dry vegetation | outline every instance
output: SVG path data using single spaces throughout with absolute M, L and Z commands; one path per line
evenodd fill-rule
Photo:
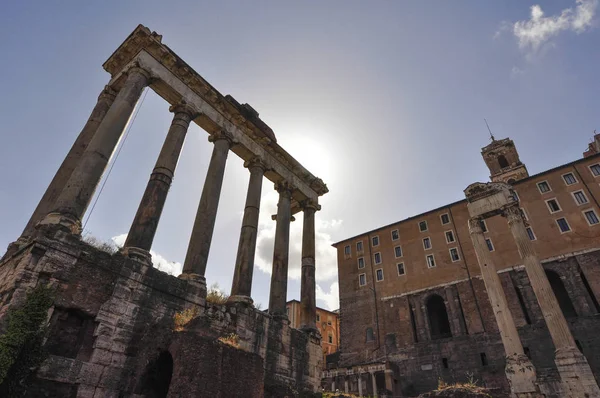
M 194 319 L 199 316 L 200 312 L 198 307 L 193 307 L 176 313 L 174 316 L 174 331 L 179 332 L 185 330 L 186 325 L 190 323 Z
M 214 283 L 208 288 L 207 295 L 206 299 L 207 303 L 219 305 L 224 305 L 229 297 L 229 295 L 220 290 L 218 283 Z
M 222 343 L 231 346 L 235 348 L 239 348 L 240 347 L 239 342 L 240 339 L 238 335 L 234 333 L 227 334 L 229 335 L 219 337 L 218 340 Z

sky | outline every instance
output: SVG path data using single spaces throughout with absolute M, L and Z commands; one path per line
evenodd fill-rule
M 471 183 L 490 179 L 479 150 L 490 142 L 484 117 L 497 138 L 511 137 L 531 174 L 577 159 L 600 124 L 600 57 L 599 0 L 415 1 L 218 1 L 6 2 L 0 15 L 1 84 L 0 107 L 0 251 L 16 239 L 93 108 L 100 92 L 111 77 L 100 66 L 139 23 L 163 35 L 163 41 L 224 95 L 229 93 L 241 103 L 249 103 L 275 132 L 279 144 L 328 185 L 330 192 L 321 198 L 322 210 L 317 213 L 317 305 L 330 309 L 338 308 L 337 262 L 332 243 L 463 198 L 462 190 Z M 96 205 L 86 216 L 85 234 L 118 244 L 124 241 L 172 118 L 167 103 L 150 90 L 144 94 Z M 207 134 L 194 124 L 188 134 L 153 246 L 155 265 L 177 276 L 183 263 L 212 148 Z M 228 293 L 231 284 L 249 174 L 236 154 L 229 154 L 206 276 L 208 282 Z M 269 217 L 276 212 L 277 197 L 272 183 L 264 179 L 253 293 L 254 301 L 267 308 L 275 224 Z M 298 216 L 291 229 L 289 299 L 299 299 L 302 216 Z

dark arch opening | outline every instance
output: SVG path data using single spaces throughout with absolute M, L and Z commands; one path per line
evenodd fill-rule
M 566 318 L 570 318 L 577 317 L 576 311 L 574 307 L 566 289 L 560 277 L 557 273 L 553 271 L 547 270 L 546 274 L 552 289 L 556 297 L 563 314 Z
M 513 178 L 510 179 L 506 182 L 511 185 L 515 183 L 515 179 Z
M 141 395 L 147 398 L 166 398 L 169 390 L 173 369 L 173 359 L 171 354 L 167 351 L 161 351 L 157 358 L 150 362 L 147 367 L 144 375 L 141 381 L 142 386 Z
M 591 299 L 594 305 L 596 313 L 600 313 L 600 305 L 597 300 L 590 286 L 584 273 L 580 271 L 580 276 L 585 288 Z
M 500 155 L 499 157 L 498 155 L 498 161 L 500 168 L 504 168 L 509 167 L 509 164 L 507 160 L 504 155 Z
M 427 310 L 430 327 L 431 336 L 432 340 L 439 339 L 452 336 L 448 315 L 443 298 L 438 295 L 433 295 L 427 299 Z

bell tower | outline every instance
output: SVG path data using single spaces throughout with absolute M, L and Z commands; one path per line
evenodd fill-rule
M 513 141 L 508 138 L 497 140 L 492 137 L 492 142 L 483 148 L 481 153 L 486 164 L 490 171 L 490 178 L 492 182 L 503 182 L 511 184 L 519 180 L 529 176 L 526 166 L 521 162 L 517 150 Z

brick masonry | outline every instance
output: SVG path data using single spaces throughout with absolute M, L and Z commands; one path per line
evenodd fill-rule
M 39 284 L 50 284 L 56 288 L 55 302 L 50 311 L 48 337 L 45 345 L 50 355 L 31 379 L 27 396 L 96 397 L 173 397 L 196 396 L 225 397 L 253 397 L 274 396 L 267 391 L 315 391 L 319 383 L 321 360 L 320 338 L 291 328 L 286 321 L 274 319 L 265 313 L 244 305 L 216 306 L 205 303 L 205 287 L 169 275 L 118 254 L 111 255 L 96 249 L 71 236 L 59 232 L 52 238 L 41 236 L 0 264 L 0 333 L 6 326 L 6 311 L 24 301 L 28 290 Z M 194 307 L 200 315 L 178 332 L 174 331 L 173 318 L 176 313 Z M 239 335 L 239 349 L 218 342 L 218 338 L 233 333 Z

